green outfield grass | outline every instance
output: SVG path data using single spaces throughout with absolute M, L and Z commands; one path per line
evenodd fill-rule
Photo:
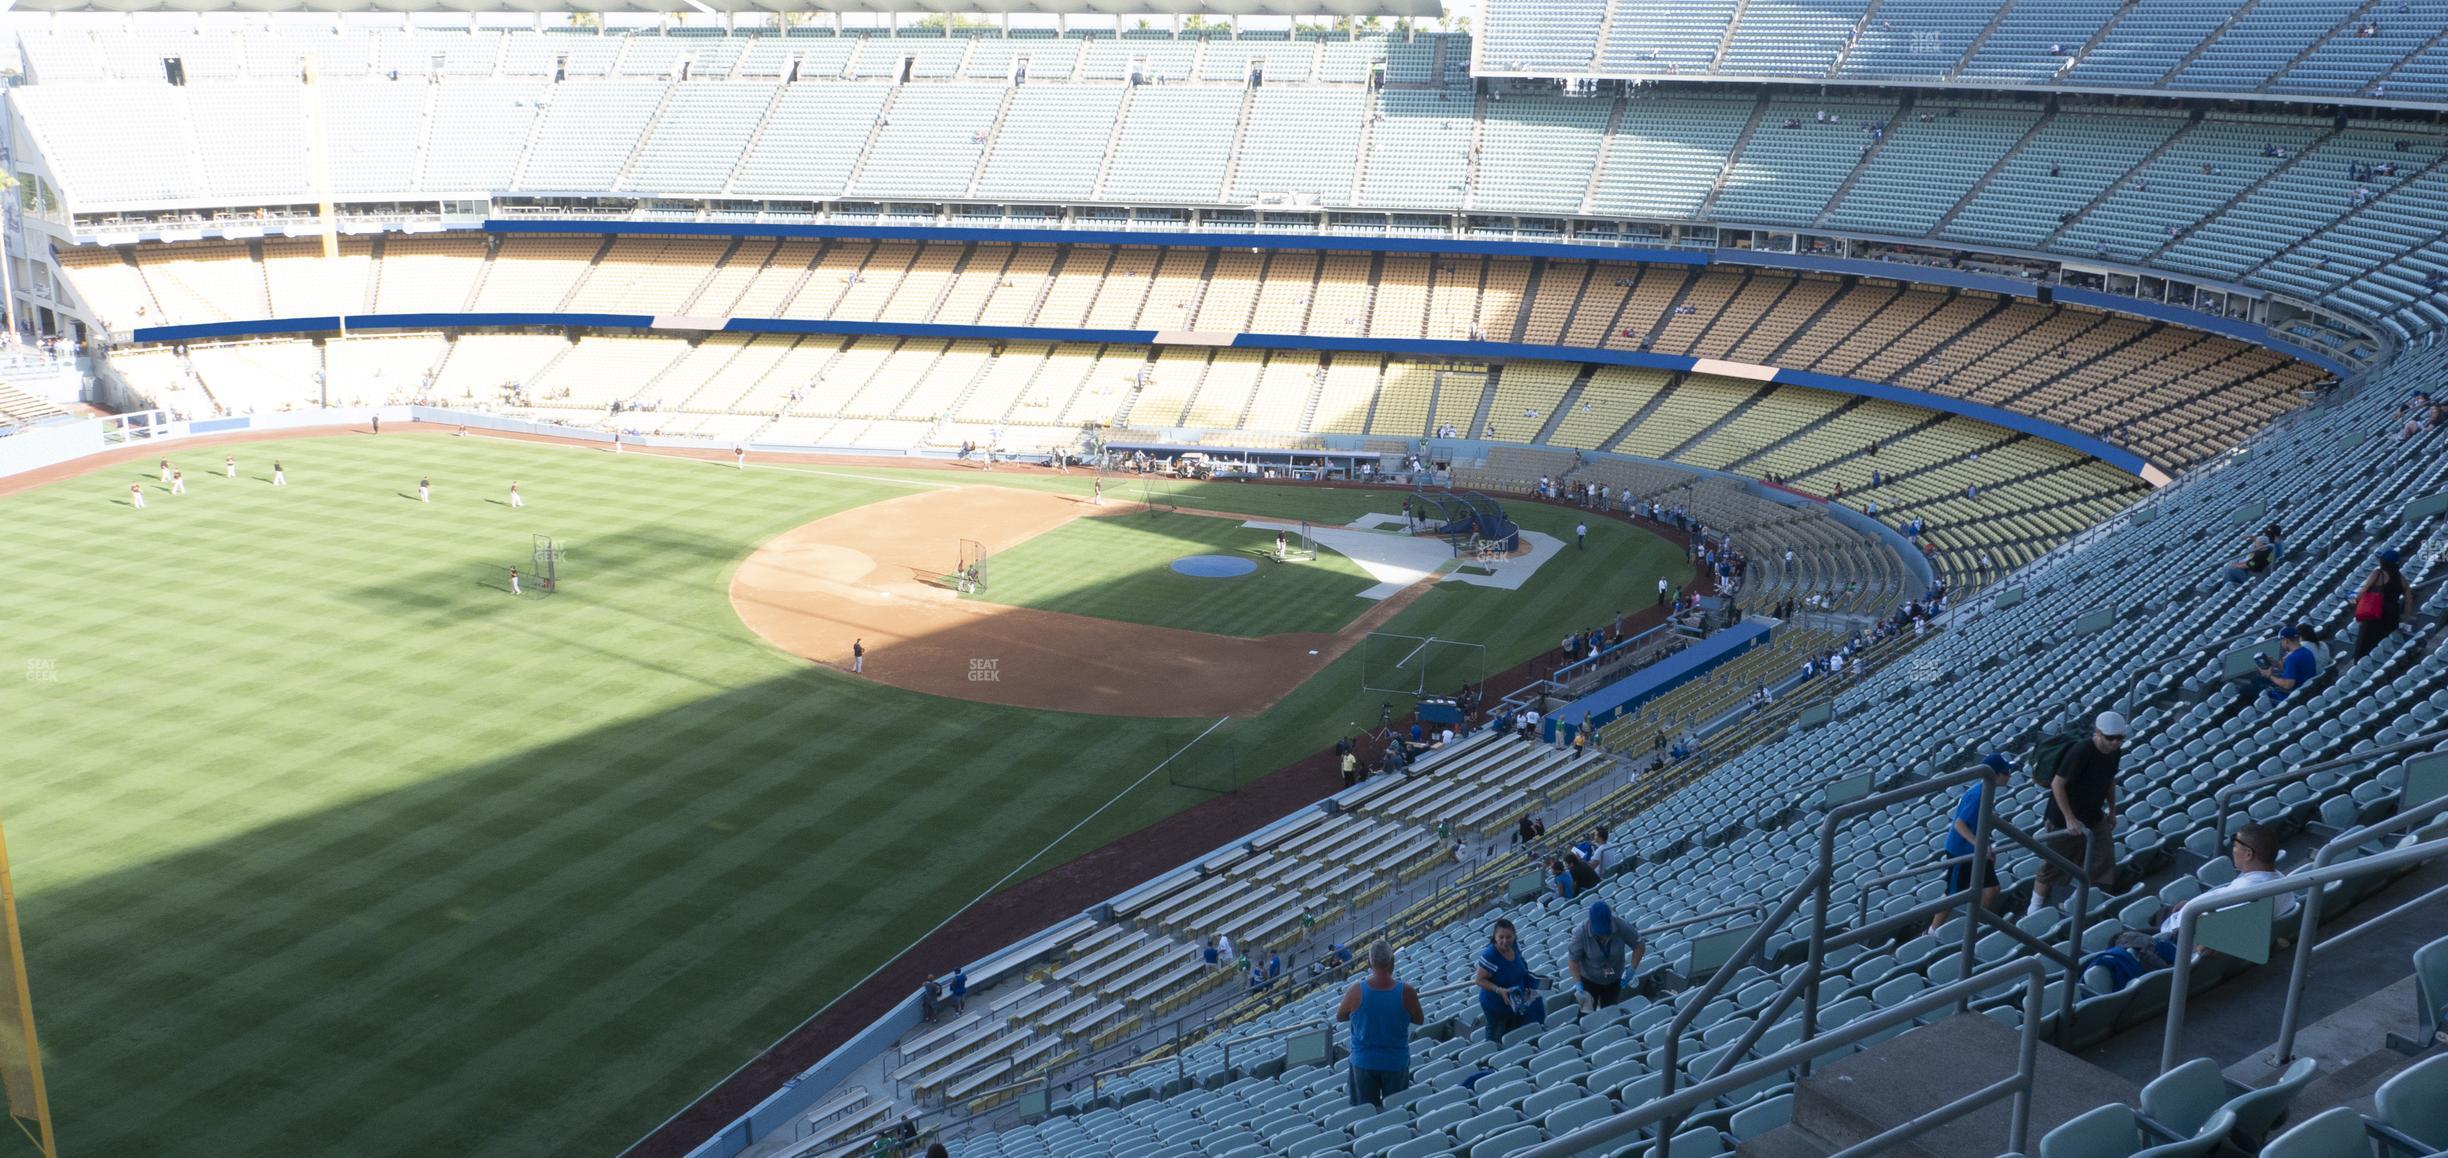
M 148 463 L 116 465 L 0 503 L 10 555 L 9 632 L 0 638 L 0 723 L 11 743 L 0 789 L 63 1152 L 84 1155 L 510 1155 L 614 1153 L 1007 873 L 1211 723 L 1026 712 L 931 698 L 843 677 L 772 650 L 740 627 L 724 596 L 729 571 L 759 542 L 807 520 L 948 480 L 1087 491 L 1089 479 L 815 467 L 749 469 L 505 441 L 385 434 L 238 445 L 242 479 L 220 478 L 221 448 L 172 448 L 192 491 L 174 499 L 153 484 Z M 1644 599 L 1658 574 L 1683 568 L 1674 548 L 1611 524 L 1517 593 L 1440 584 L 1388 628 L 1486 642 L 1500 667 Z M 1234 724 L 1245 779 L 1377 715 L 1349 655 L 1259 719 Z M 1389 504 L 1386 494 L 1216 484 L 1183 488 L 1183 504 L 1336 523 Z M 1206 798 L 1156 777 L 1032 866 L 1035 872 Z M 542 532 L 570 548 L 561 594 L 513 598 L 503 580 Z M 943 760 L 946 737 L 995 735 L 995 761 Z M 1527 524 L 1568 534 L 1572 513 L 1532 507 Z M 128 483 L 146 482 L 150 510 L 125 506 Z M 437 485 L 432 506 L 412 500 L 424 474 Z M 502 504 L 515 477 L 530 505 Z M 291 485 L 267 485 L 277 455 Z
M 1376 581 L 1348 557 L 1321 548 L 1315 561 L 1278 564 L 1273 555 L 1275 532 L 1244 528 L 1239 520 L 1176 513 L 1119 515 L 1075 520 L 990 558 L 988 600 L 1017 606 L 1220 634 L 1253 637 L 1292 632 L 1333 632 L 1363 612 L 1369 604 L 1357 596 Z M 1185 555 L 1241 555 L 1259 563 L 1258 571 L 1232 578 L 1198 578 L 1174 572 L 1169 564 Z

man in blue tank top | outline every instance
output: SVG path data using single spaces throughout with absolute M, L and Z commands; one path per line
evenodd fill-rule
M 1424 1024 L 1424 1012 L 1415 989 L 1393 977 L 1394 955 L 1390 944 L 1381 940 L 1372 945 L 1368 953 L 1369 975 L 1349 987 L 1336 1012 L 1337 1020 L 1350 1022 L 1350 1100 L 1354 1106 L 1365 1103 L 1382 1108 L 1386 1096 L 1404 1091 L 1410 1083 L 1410 1027 Z

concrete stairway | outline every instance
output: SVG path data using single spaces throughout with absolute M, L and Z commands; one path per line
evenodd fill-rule
M 1983 1015 L 1951 1016 L 1821 1068 L 1796 1086 L 1793 1122 L 1741 1145 L 1738 1154 L 1766 1158 L 1816 1158 L 1859 1143 L 2013 1073 L 2020 1033 Z M 2139 1086 L 2044 1043 L 2039 1046 L 2027 1146 L 2034 1149 L 2047 1130 L 2108 1102 L 2137 1100 Z M 2011 1100 L 2003 1099 L 1880 1153 L 1927 1158 L 2009 1153 Z

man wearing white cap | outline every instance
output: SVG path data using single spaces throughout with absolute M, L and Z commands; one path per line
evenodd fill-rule
M 2084 857 L 2083 832 L 2089 832 L 2087 874 L 2094 885 L 2110 886 L 2115 872 L 2114 826 L 2116 780 L 2128 726 L 2123 715 L 2110 710 L 2097 715 L 2090 741 L 2069 746 L 2047 781 L 2050 798 L 2046 814 L 2046 833 L 2072 833 L 2070 837 L 2052 842 L 2053 851 L 2070 860 Z M 2056 864 L 2043 860 L 2037 877 L 2029 910 L 2033 914 L 2047 906 L 2056 884 L 2069 878 Z

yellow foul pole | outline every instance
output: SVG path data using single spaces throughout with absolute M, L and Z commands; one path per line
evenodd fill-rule
M 40 1050 L 33 1011 L 4 832 L 0 832 L 0 924 L 5 926 L 7 956 L 11 965 L 13 992 L 26 1059 L 31 1111 L 40 1131 L 36 1139 L 44 1158 L 57 1158 L 58 1151 L 45 1088 Z M 21 1116 L 21 1109 L 13 1103 L 10 1108 L 12 1116 Z

